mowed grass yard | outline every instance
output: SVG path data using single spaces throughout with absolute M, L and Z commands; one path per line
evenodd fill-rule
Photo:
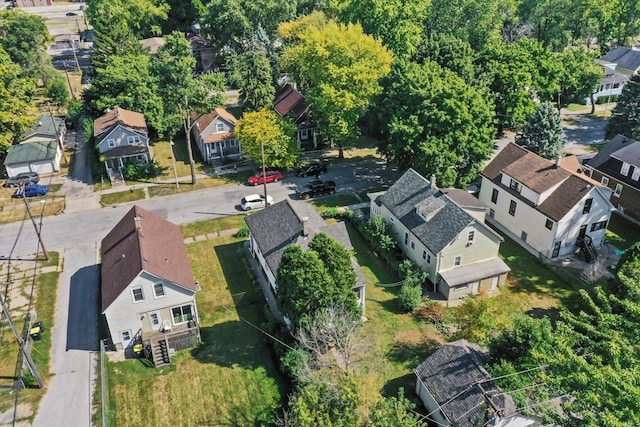
M 258 288 L 249 270 L 243 250 L 243 240 L 226 236 L 187 245 L 196 278 L 200 281 L 202 289 L 197 296 L 204 343 L 201 347 L 177 354 L 171 369 L 163 371 L 147 368 L 139 361 L 109 363 L 110 409 L 119 425 L 254 425 L 272 418 L 284 402 L 289 387 L 279 373 L 276 359 L 264 335 L 245 321 L 258 325 L 263 321 L 263 308 Z M 365 335 L 361 356 L 354 366 L 362 397 L 372 402 L 381 395 L 395 396 L 402 387 L 407 396 L 417 402 L 413 393 L 414 381 L 412 370 L 442 344 L 460 337 L 455 334 L 446 335 L 433 325 L 399 309 L 396 297 L 399 288 L 386 288 L 375 285 L 398 282 L 398 276 L 375 256 L 357 230 L 349 224 L 348 228 L 354 247 L 354 255 L 360 264 L 367 281 Z M 576 289 L 511 240 L 505 239 L 500 254 L 512 269 L 508 282 L 497 296 L 487 297 L 492 314 L 490 325 L 481 325 L 488 332 L 509 323 L 517 313 L 556 316 L 561 307 L 573 304 L 577 297 Z M 182 227 L 185 236 L 218 232 L 223 229 L 237 229 L 243 225 L 242 216 L 200 222 Z M 456 306 L 447 309 L 447 323 L 455 323 Z

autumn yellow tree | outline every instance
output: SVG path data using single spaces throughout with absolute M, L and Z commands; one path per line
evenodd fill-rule
M 379 79 L 389 73 L 393 58 L 391 52 L 383 46 L 381 42 L 364 33 L 360 24 L 341 24 L 327 18 L 320 11 L 291 22 L 280 24 L 279 33 L 285 43 L 281 58 L 281 68 L 299 84 L 301 89 L 308 97 L 313 109 L 312 113 L 318 128 L 325 142 L 339 147 L 341 156 L 343 148 L 353 145 L 360 134 L 358 120 L 369 104 L 370 98 L 381 91 Z
M 262 149 L 264 144 L 264 158 L 266 167 L 292 167 L 300 156 L 300 151 L 295 137 L 296 127 L 289 121 L 277 115 L 274 111 L 265 109 L 260 111 L 245 113 L 235 126 L 234 134 L 242 145 L 244 155 L 258 164 L 262 164 Z

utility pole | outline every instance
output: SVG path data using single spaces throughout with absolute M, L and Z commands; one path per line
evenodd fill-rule
M 265 207 L 266 209 L 268 206 L 267 196 L 266 175 L 265 161 L 264 150 L 264 143 L 261 139 L 261 150 L 262 162 L 263 180 Z
M 75 46 L 75 42 L 71 37 L 69 33 L 67 33 L 68 36 L 71 43 L 72 50 L 76 65 L 77 69 L 77 71 L 81 73 L 81 70 L 76 53 Z
M 46 260 L 49 260 L 49 257 L 43 242 L 42 239 L 39 227 L 37 225 L 33 216 L 33 214 L 30 208 L 30 206 L 26 198 L 24 190 L 24 186 L 22 189 L 22 198 L 25 204 L 26 208 L 26 209 L 31 220 L 33 225 L 44 255 Z
M 71 93 L 74 100 L 76 99 L 75 92 L 70 79 L 68 72 L 66 60 L 65 61 L 65 72 L 68 83 L 70 90 Z
M 38 372 L 35 364 L 28 351 L 26 350 L 24 341 L 16 329 L 4 300 L 0 294 L 0 305 L 2 305 L 2 309 L 7 320 L 14 335 L 18 342 L 21 352 L 27 363 L 32 374 L 38 383 L 39 388 L 43 388 L 44 384 Z
M 176 185 L 176 188 L 179 189 L 179 184 L 177 172 L 176 162 L 175 155 L 173 149 L 174 145 L 174 141 L 170 139 L 170 147 L 172 160 Z

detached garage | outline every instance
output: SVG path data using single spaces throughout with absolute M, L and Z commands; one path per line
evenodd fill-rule
M 50 140 L 30 142 L 14 145 L 8 149 L 4 164 L 8 176 L 13 177 L 22 172 L 36 172 L 41 175 L 51 174 L 59 171 L 61 154 L 57 140 Z

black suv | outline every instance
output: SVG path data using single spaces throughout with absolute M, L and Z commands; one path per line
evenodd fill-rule
M 297 196 L 302 199 L 306 199 L 322 195 L 330 194 L 334 194 L 336 191 L 336 183 L 333 181 L 327 181 L 316 180 L 309 182 L 306 186 L 297 188 L 296 191 Z
M 5 187 L 16 187 L 24 185 L 33 184 L 37 184 L 40 179 L 39 175 L 35 172 L 23 172 L 25 173 L 20 173 L 15 176 L 6 179 L 3 185 Z
M 298 169 L 296 175 L 299 177 L 316 176 L 326 172 L 327 168 L 326 164 L 319 162 L 314 162 Z

